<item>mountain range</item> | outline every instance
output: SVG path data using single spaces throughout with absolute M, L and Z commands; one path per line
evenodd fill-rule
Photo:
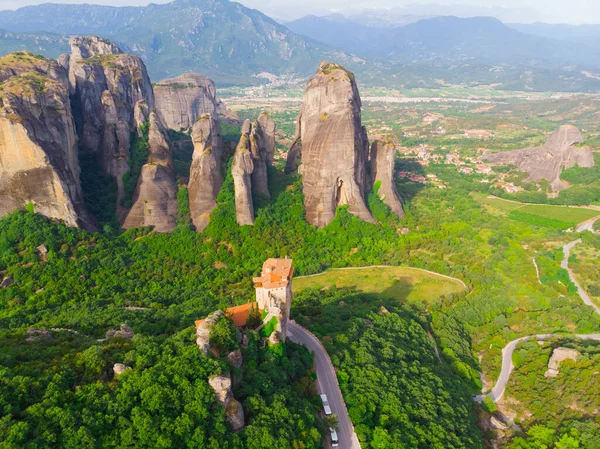
M 306 78 L 321 60 L 332 60 L 343 64 L 356 73 L 362 83 L 400 87 L 438 87 L 446 82 L 473 85 L 496 85 L 503 89 L 573 91 L 599 91 L 600 83 L 595 74 L 600 73 L 600 46 L 592 42 L 600 40 L 598 28 L 556 27 L 542 24 L 509 26 L 491 17 L 460 18 L 448 16 L 424 18 L 413 17 L 397 18 L 396 23 L 411 22 L 396 26 L 392 21 L 378 27 L 375 13 L 365 17 L 333 15 L 323 17 L 309 16 L 281 25 L 261 12 L 227 0 L 176 0 L 171 3 L 138 7 L 115 7 L 92 5 L 46 4 L 21 8 L 15 11 L 0 12 L 0 48 L 3 53 L 26 49 L 54 58 L 67 50 L 67 35 L 96 35 L 111 39 L 126 51 L 140 56 L 147 65 L 150 76 L 155 80 L 188 72 L 202 73 L 215 79 L 218 84 L 251 84 L 257 80 L 252 77 L 264 72 Z
M 33 52 L 39 48 L 44 55 L 55 55 L 59 48 L 66 47 L 60 36 L 89 34 L 109 38 L 119 44 L 125 50 L 143 58 L 153 80 L 191 71 L 203 73 L 221 80 L 242 82 L 251 75 L 262 72 L 310 74 L 322 59 L 331 58 L 343 61 L 347 57 L 320 43 L 297 35 L 260 12 L 226 0 L 176 0 L 166 4 L 152 4 L 142 7 L 114 7 L 84 4 L 78 5 L 46 4 L 21 8 L 15 11 L 0 11 L 0 29 L 27 34 L 23 36 L 12 35 L 11 40 L 18 43 L 28 41 L 34 44 Z M 30 33 L 54 33 L 43 46 L 35 43 L 40 39 Z M 12 42 L 3 40 L 0 49 L 8 49 Z

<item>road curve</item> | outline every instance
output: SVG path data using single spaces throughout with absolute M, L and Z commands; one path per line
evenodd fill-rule
M 494 402 L 497 402 L 503 395 L 510 376 L 514 368 L 512 361 L 512 357 L 517 345 L 522 342 L 534 338 L 541 341 L 556 338 L 565 338 L 567 337 L 585 340 L 591 340 L 600 341 L 600 334 L 579 334 L 575 335 L 565 334 L 540 334 L 538 335 L 527 336 L 512 341 L 504 347 L 502 353 L 503 357 L 501 373 L 492 391 L 488 394 L 475 396 L 475 401 L 482 402 L 485 397 L 491 397 Z
M 360 444 L 350 420 L 342 394 L 337 381 L 336 373 L 329 357 L 325 349 L 315 336 L 292 320 L 288 323 L 288 336 L 293 342 L 301 344 L 307 347 L 315 355 L 315 367 L 317 374 L 317 389 L 320 394 L 326 394 L 329 401 L 332 413 L 337 415 L 339 422 L 338 432 L 339 445 L 339 449 L 360 449 Z
M 563 247 L 564 258 L 561 262 L 561 267 L 567 270 L 571 281 L 578 289 L 578 293 L 581 298 L 585 304 L 592 307 L 596 312 L 596 313 L 600 314 L 600 309 L 591 299 L 585 290 L 581 286 L 576 279 L 568 264 L 571 249 L 578 244 L 582 243 L 582 239 L 578 239 L 568 244 Z
M 482 402 L 485 397 L 491 397 L 494 402 L 497 402 L 503 395 L 511 373 L 514 367 L 512 360 L 512 356 L 516 347 L 520 342 L 534 338 L 541 340 L 564 337 L 570 336 L 569 335 L 559 334 L 539 334 L 520 338 L 512 341 L 505 346 L 502 351 L 502 366 L 500 375 L 494 387 L 490 393 L 483 395 L 479 395 L 474 398 L 477 402 Z M 561 267 L 568 271 L 571 282 L 577 287 L 579 295 L 585 304 L 592 307 L 600 315 L 600 308 L 594 303 L 586 292 L 580 286 L 569 267 L 568 262 L 570 256 L 570 252 L 573 247 L 582 242 L 581 238 L 563 246 L 563 251 L 564 257 L 561 263 Z M 581 224 L 577 230 L 581 232 L 592 229 L 593 224 L 598 220 L 598 217 Z M 573 335 L 579 339 L 600 341 L 600 334 L 580 335 Z

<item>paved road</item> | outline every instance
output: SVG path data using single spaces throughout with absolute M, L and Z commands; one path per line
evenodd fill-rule
M 490 393 L 483 395 L 479 395 L 474 398 L 478 402 L 482 402 L 485 397 L 487 396 L 491 397 L 494 402 L 497 402 L 503 395 L 510 376 L 514 368 L 512 361 L 512 357 L 517 345 L 522 342 L 534 338 L 538 340 L 546 340 L 554 338 L 566 338 L 564 337 L 576 338 L 584 340 L 591 340 L 600 341 L 600 334 L 580 334 L 576 335 L 560 334 L 540 334 L 520 338 L 512 341 L 505 346 L 502 352 L 503 356 L 501 373 L 494 387 Z
M 596 313 L 600 314 L 600 309 L 591 299 L 585 290 L 581 286 L 576 279 L 568 265 L 568 261 L 570 254 L 571 249 L 578 244 L 583 240 L 579 239 L 568 244 L 563 247 L 564 258 L 561 263 L 561 267 L 567 270 L 571 281 L 577 287 L 579 295 L 585 304 L 589 306 L 593 307 Z
M 288 325 L 288 335 L 291 340 L 307 347 L 315 356 L 315 366 L 317 374 L 317 387 L 319 394 L 326 394 L 329 401 L 332 413 L 337 415 L 339 422 L 338 436 L 339 440 L 339 449 L 360 449 L 360 444 L 352 426 L 341 392 L 338 385 L 334 368 L 327 353 L 316 337 L 293 321 L 290 321 Z
M 558 337 L 564 337 L 569 335 L 557 334 L 541 334 L 531 336 L 523 337 L 510 342 L 502 349 L 502 366 L 500 375 L 494 387 L 491 392 L 485 395 L 479 395 L 474 398 L 478 402 L 482 402 L 486 396 L 491 397 L 496 403 L 503 395 L 511 373 L 514 367 L 512 360 L 512 356 L 516 347 L 520 342 L 534 338 L 542 340 Z M 579 239 L 564 246 L 563 251 L 564 256 L 560 266 L 568 271 L 571 281 L 576 285 L 579 295 L 585 304 L 593 307 L 596 313 L 600 314 L 600 308 L 594 303 L 586 292 L 580 286 L 569 267 L 568 262 L 571 249 L 583 241 Z M 581 224 L 577 229 L 580 233 L 586 230 L 591 230 L 594 223 L 599 218 L 595 218 Z M 575 335 L 576 338 L 587 340 L 595 340 L 600 341 L 600 334 L 591 334 L 589 335 Z

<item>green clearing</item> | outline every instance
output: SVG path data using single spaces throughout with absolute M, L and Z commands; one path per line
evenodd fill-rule
M 447 278 L 440 275 L 409 267 L 369 267 L 357 269 L 332 269 L 318 275 L 295 278 L 293 282 L 294 293 L 310 288 L 324 289 L 334 286 L 339 289 L 346 288 L 354 288 L 360 292 L 377 294 L 388 299 L 398 299 L 403 302 L 420 302 L 427 303 L 442 296 L 460 293 L 465 288 L 460 281 Z
M 564 221 L 574 224 L 578 224 L 600 215 L 600 211 L 591 209 L 559 206 L 543 205 L 527 205 L 518 209 L 519 212 Z
M 600 215 L 600 211 L 586 208 L 548 205 L 530 205 L 488 196 L 489 195 L 478 193 L 471 193 L 472 197 L 478 202 L 486 207 L 489 212 L 492 212 L 509 214 L 509 218 L 530 224 L 535 225 L 550 227 L 558 229 L 566 229 L 576 224 L 578 224 Z

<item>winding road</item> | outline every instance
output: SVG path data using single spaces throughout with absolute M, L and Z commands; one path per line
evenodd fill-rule
M 319 394 L 326 394 L 333 414 L 337 415 L 339 422 L 338 431 L 339 449 L 360 449 L 360 444 L 350 420 L 342 394 L 337 381 L 337 377 L 334 368 L 328 355 L 325 349 L 319 341 L 318 338 L 292 320 L 288 323 L 288 337 L 294 342 L 305 346 L 315 355 L 315 367 L 317 374 L 317 388 Z
M 515 349 L 519 343 L 534 338 L 541 340 L 546 340 L 556 338 L 574 337 L 579 339 L 600 341 L 600 334 L 581 334 L 577 335 L 559 334 L 540 334 L 520 338 L 510 342 L 502 349 L 502 366 L 500 375 L 494 387 L 490 393 L 474 396 L 475 401 L 482 402 L 485 397 L 490 397 L 495 403 L 503 396 L 511 373 L 514 368 L 512 361 L 512 357 Z M 593 302 L 589 296 L 577 281 L 568 264 L 570 253 L 573 247 L 582 242 L 581 238 L 563 246 L 563 251 L 564 257 L 561 263 L 561 267 L 568 271 L 571 282 L 577 287 L 579 295 L 585 304 L 592 307 L 600 315 L 600 308 Z M 593 225 L 600 217 L 596 217 L 581 224 L 577 228 L 577 232 L 589 231 L 593 231 Z

